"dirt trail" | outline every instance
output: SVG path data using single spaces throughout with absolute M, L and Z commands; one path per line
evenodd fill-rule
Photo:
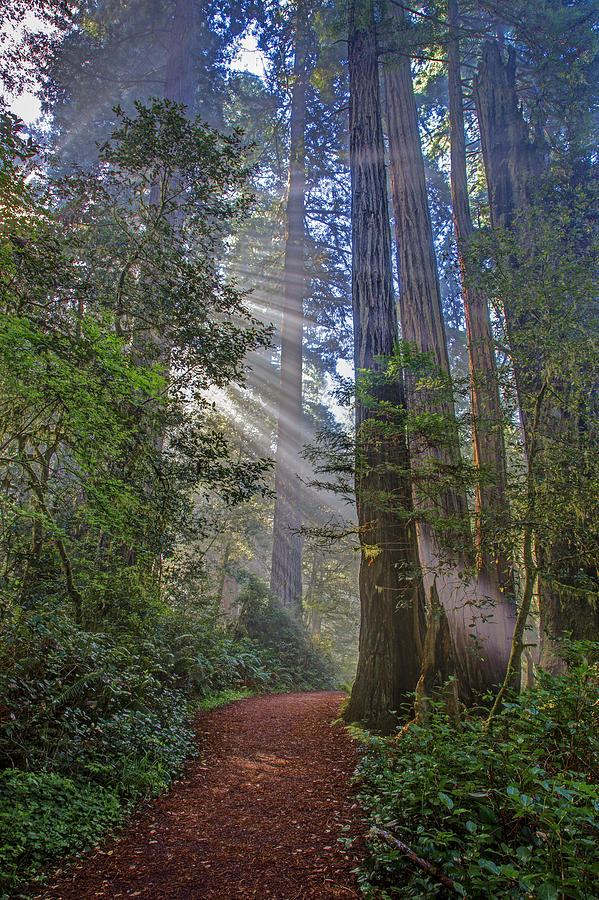
M 198 717 L 197 730 L 202 755 L 188 765 L 182 779 L 166 794 L 142 809 L 118 839 L 111 839 L 99 849 L 85 854 L 37 897 L 55 900 L 91 900 L 95 898 L 145 898 L 149 900 L 325 900 L 360 897 L 351 873 L 364 829 L 349 782 L 358 754 L 342 726 L 329 724 L 337 716 L 343 695 L 334 692 L 264 696 L 246 699 Z M 350 851 L 338 839 L 349 835 L 358 839 Z

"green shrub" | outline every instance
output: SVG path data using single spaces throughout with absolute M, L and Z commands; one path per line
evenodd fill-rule
M 2 808 L 7 810 L 0 822 L 2 846 L 0 853 L 4 889 L 37 870 L 44 861 L 91 842 L 118 816 L 118 810 L 165 787 L 193 750 L 192 713 L 200 705 L 209 709 L 222 700 L 257 691 L 328 686 L 326 665 L 298 626 L 281 611 L 264 604 L 254 609 L 251 620 L 236 635 L 227 630 L 214 609 L 195 610 L 193 619 L 164 608 L 148 612 L 145 634 L 108 622 L 106 633 L 83 631 L 58 612 L 38 612 L 17 608 L 5 617 L 0 644 L 0 771 L 5 770 L 1 787 Z
M 192 623 L 170 613 L 155 617 L 148 639 L 120 630 L 110 634 L 84 632 L 60 615 L 39 614 L 19 609 L 5 619 L 0 645 L 0 770 L 5 769 L 0 788 L 2 810 L 0 864 L 3 890 L 28 877 L 50 859 L 94 841 L 118 815 L 118 810 L 165 787 L 193 749 L 192 714 L 199 698 L 234 696 L 241 691 L 264 690 L 272 683 L 272 674 L 259 649 L 248 640 L 234 640 L 212 616 Z
M 455 883 L 457 893 L 470 898 L 536 898 L 540 899 L 599 898 L 599 669 L 582 661 L 565 676 L 541 675 L 539 685 L 507 703 L 488 733 L 483 718 L 469 718 L 458 732 L 438 707 L 428 727 L 411 726 L 400 738 L 370 738 L 361 765 L 362 794 L 375 823 L 391 832 Z M 362 876 L 366 896 L 418 898 L 448 895 L 435 878 L 426 875 L 393 846 L 373 839 L 373 865 Z
M 119 798 L 112 792 L 92 782 L 76 781 L 53 772 L 24 772 L 16 770 L 0 771 L 0 894 L 10 897 L 10 890 L 18 881 L 26 879 L 52 858 L 94 842 L 101 832 L 118 821 L 122 814 Z
M 0 766 L 52 770 L 75 778 L 93 773 L 95 781 L 111 786 L 118 783 L 123 797 L 137 796 L 144 791 L 135 767 L 129 763 L 133 756 L 144 769 L 151 762 L 165 772 L 177 770 L 188 752 L 191 736 L 187 723 L 189 707 L 178 685 L 176 671 L 159 649 L 148 642 L 129 645 L 117 644 L 114 637 L 103 634 L 87 634 L 61 619 L 32 615 L 21 617 L 8 625 L 3 639 L 0 658 L 0 705 L 6 711 L 5 722 L 0 730 Z
M 305 628 L 274 600 L 268 596 L 267 588 L 257 579 L 253 579 L 239 598 L 241 610 L 237 629 L 247 635 L 258 648 L 265 666 L 272 674 L 272 687 L 279 690 L 304 690 L 329 689 L 335 686 L 336 674 L 331 660 L 321 651 L 314 647 Z

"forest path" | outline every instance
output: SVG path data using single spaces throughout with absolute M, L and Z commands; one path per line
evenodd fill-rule
M 38 897 L 48 900 L 91 900 L 95 898 L 145 898 L 149 900 L 338 900 L 360 896 L 350 869 L 356 864 L 356 854 L 337 839 L 351 835 L 359 840 L 365 829 L 349 781 L 357 761 L 357 750 L 341 725 L 330 725 L 338 715 L 342 696 L 338 691 L 250 697 L 197 717 L 197 731 L 201 755 L 189 763 L 181 779 L 167 793 L 143 807 L 121 835 L 103 844 L 101 849 L 85 853 Z

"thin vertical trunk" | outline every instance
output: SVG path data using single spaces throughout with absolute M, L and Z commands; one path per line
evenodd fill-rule
M 192 61 L 192 48 L 194 17 L 194 0 L 176 0 L 167 52 L 164 97 L 177 103 L 185 104 L 191 114 L 195 90 L 195 84 Z M 168 370 L 172 348 L 168 333 L 168 322 L 163 321 L 150 328 L 141 327 L 135 337 L 140 360 L 147 364 L 150 360 Z M 134 549 L 123 545 L 120 550 L 126 567 L 137 565 L 138 555 Z M 151 187 L 149 200 L 151 205 L 159 207 L 163 201 L 161 194 L 161 186 L 156 179 Z M 155 427 L 152 438 L 156 451 L 161 454 L 164 446 L 164 433 L 160 427 Z M 160 585 L 160 574 L 162 570 L 162 560 L 154 560 L 153 570 L 157 585 Z M 116 328 L 118 334 L 120 330 L 120 321 L 123 311 L 119 299 L 117 303 Z M 134 263 L 132 259 L 123 271 L 122 279 L 128 274 L 128 267 Z
M 534 528 L 536 489 L 536 454 L 538 443 L 538 428 L 547 386 L 544 382 L 535 403 L 534 418 L 529 439 L 529 468 L 526 486 L 526 521 L 523 537 L 524 586 L 522 599 L 514 631 L 511 652 L 504 681 L 496 697 L 486 723 L 487 729 L 502 706 L 505 695 L 509 688 L 513 686 L 516 676 L 519 678 L 524 650 L 524 637 L 531 609 L 538 572 L 534 544 Z
M 506 62 L 503 61 L 501 47 L 498 41 L 487 41 L 483 46 L 473 86 L 488 192 L 491 225 L 493 229 L 508 232 L 514 228 L 518 214 L 527 209 L 531 201 L 531 193 L 544 168 L 542 155 L 538 146 L 529 139 L 528 129 L 520 108 L 516 88 L 516 57 L 513 48 L 508 48 Z M 529 449 L 534 399 L 538 394 L 541 381 L 541 364 L 527 312 L 511 298 L 505 298 L 503 306 L 507 333 L 513 355 L 515 379 L 527 453 Z M 512 259 L 507 265 L 517 265 Z
M 371 0 L 350 0 L 349 13 L 350 134 L 350 162 L 352 189 L 352 290 L 354 329 L 354 354 L 357 388 L 356 419 L 356 482 L 357 510 L 362 552 L 359 578 L 361 611 L 358 669 L 352 694 L 345 714 L 348 721 L 361 720 L 369 727 L 386 731 L 394 726 L 395 712 L 406 709 L 419 678 L 424 626 L 423 590 L 419 572 L 416 535 L 413 523 L 409 457 L 404 420 L 405 399 L 402 378 L 384 376 L 381 358 L 393 353 L 397 340 L 397 317 L 392 281 L 390 236 L 383 138 L 380 107 L 377 44 Z M 360 388 L 367 387 L 369 398 L 360 397 Z
M 518 223 L 518 215 L 526 211 L 533 201 L 535 185 L 545 170 L 543 148 L 537 140 L 532 141 L 520 107 L 516 85 L 516 56 L 512 48 L 508 48 L 506 61 L 498 41 L 488 41 L 483 46 L 474 83 L 474 94 L 479 124 L 488 191 L 491 224 L 494 229 L 505 231 L 519 229 L 530 254 L 534 254 L 534 235 L 526 234 Z M 563 562 L 572 556 L 568 534 L 546 546 L 536 545 L 541 633 L 541 664 L 548 668 L 560 668 L 559 642 L 564 633 L 570 632 L 575 639 L 591 639 L 599 637 L 599 614 L 586 592 L 577 589 L 577 566 Z M 526 451 L 530 461 L 535 402 L 544 379 L 543 360 L 540 356 L 533 322 L 527 309 L 510 297 L 504 303 L 505 322 L 513 357 L 517 391 L 523 426 Z M 539 427 L 539 444 L 546 440 L 571 443 L 577 439 L 577 416 L 564 416 L 557 405 L 547 402 Z M 560 393 L 567 397 L 567 385 L 563 385 Z
M 385 69 L 386 108 L 392 194 L 395 222 L 400 290 L 399 302 L 402 337 L 422 354 L 427 354 L 436 369 L 446 380 L 448 390 L 419 385 L 417 373 L 408 380 L 410 406 L 416 417 L 442 419 L 445 431 L 438 440 L 426 435 L 411 434 L 411 450 L 414 467 L 414 493 L 416 508 L 434 519 L 440 515 L 444 522 L 438 530 L 421 520 L 418 529 L 420 555 L 428 594 L 434 582 L 449 621 L 460 667 L 460 695 L 468 697 L 502 680 L 507 661 L 504 626 L 493 620 L 493 607 L 485 595 L 483 584 L 465 583 L 459 575 L 473 554 L 466 494 L 456 483 L 461 467 L 458 434 L 450 385 L 449 362 L 419 129 L 409 55 L 399 52 Z M 395 7 L 392 14 L 399 34 L 406 27 L 403 13 Z
M 304 251 L 305 241 L 305 141 L 307 70 L 307 11 L 304 0 L 298 0 L 296 14 L 295 53 L 291 105 L 289 174 L 286 216 L 287 223 L 285 248 L 281 344 L 281 371 L 276 464 L 272 562 L 270 587 L 271 595 L 300 620 L 302 613 L 302 551 L 299 472 L 302 437 L 302 377 L 303 303 L 306 292 L 306 281 Z
M 193 73 L 192 54 L 193 24 L 193 14 L 194 0 L 177 0 L 174 11 L 172 28 L 167 57 L 164 96 L 175 102 L 184 104 L 191 109 L 194 104 L 195 82 Z
M 316 548 L 313 551 L 312 564 L 310 568 L 310 576 L 306 591 L 306 607 L 308 611 L 308 626 L 311 634 L 314 638 L 320 636 L 322 618 L 319 610 L 314 608 L 314 602 L 316 598 L 316 589 L 321 579 L 321 555 Z
M 497 612 L 496 618 L 505 625 L 506 647 L 510 647 L 516 614 L 512 562 L 500 541 L 488 543 L 482 533 L 485 519 L 499 525 L 508 522 L 507 469 L 496 361 L 487 299 L 483 292 L 470 283 L 467 258 L 468 245 L 474 233 L 470 210 L 466 160 L 466 150 L 459 36 L 459 0 L 448 0 L 448 14 L 450 29 L 448 55 L 448 78 L 450 122 L 451 188 L 454 226 L 459 261 L 466 321 L 471 391 L 473 459 L 476 476 L 475 491 L 475 542 L 479 572 L 484 572 L 501 596 L 496 602 L 505 608 Z
M 232 545 L 232 540 L 227 540 L 220 568 L 218 595 L 221 606 L 223 605 L 224 597 L 224 592 L 227 574 L 228 574 L 228 567 Z
M 194 76 L 192 58 L 192 45 L 194 29 L 194 0 L 176 0 L 173 15 L 171 31 L 167 50 L 166 69 L 163 96 L 170 101 L 187 105 L 189 114 L 193 111 L 196 82 Z M 159 205 L 161 188 L 157 181 L 151 188 L 150 202 L 155 205 Z

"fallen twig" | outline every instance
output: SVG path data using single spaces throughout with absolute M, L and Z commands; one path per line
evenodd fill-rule
M 324 882 L 332 885 L 335 887 L 339 888 L 344 891 L 348 892 L 353 897 L 360 899 L 360 895 L 352 888 L 347 886 L 348 885 L 343 885 L 329 878 L 324 878 Z
M 438 880 L 441 884 L 457 893 L 454 882 L 451 878 L 438 872 L 432 864 L 418 856 L 413 850 L 389 832 L 382 829 L 374 825 L 371 829 L 372 833 L 384 839 L 401 851 L 413 862 L 425 872 Z

